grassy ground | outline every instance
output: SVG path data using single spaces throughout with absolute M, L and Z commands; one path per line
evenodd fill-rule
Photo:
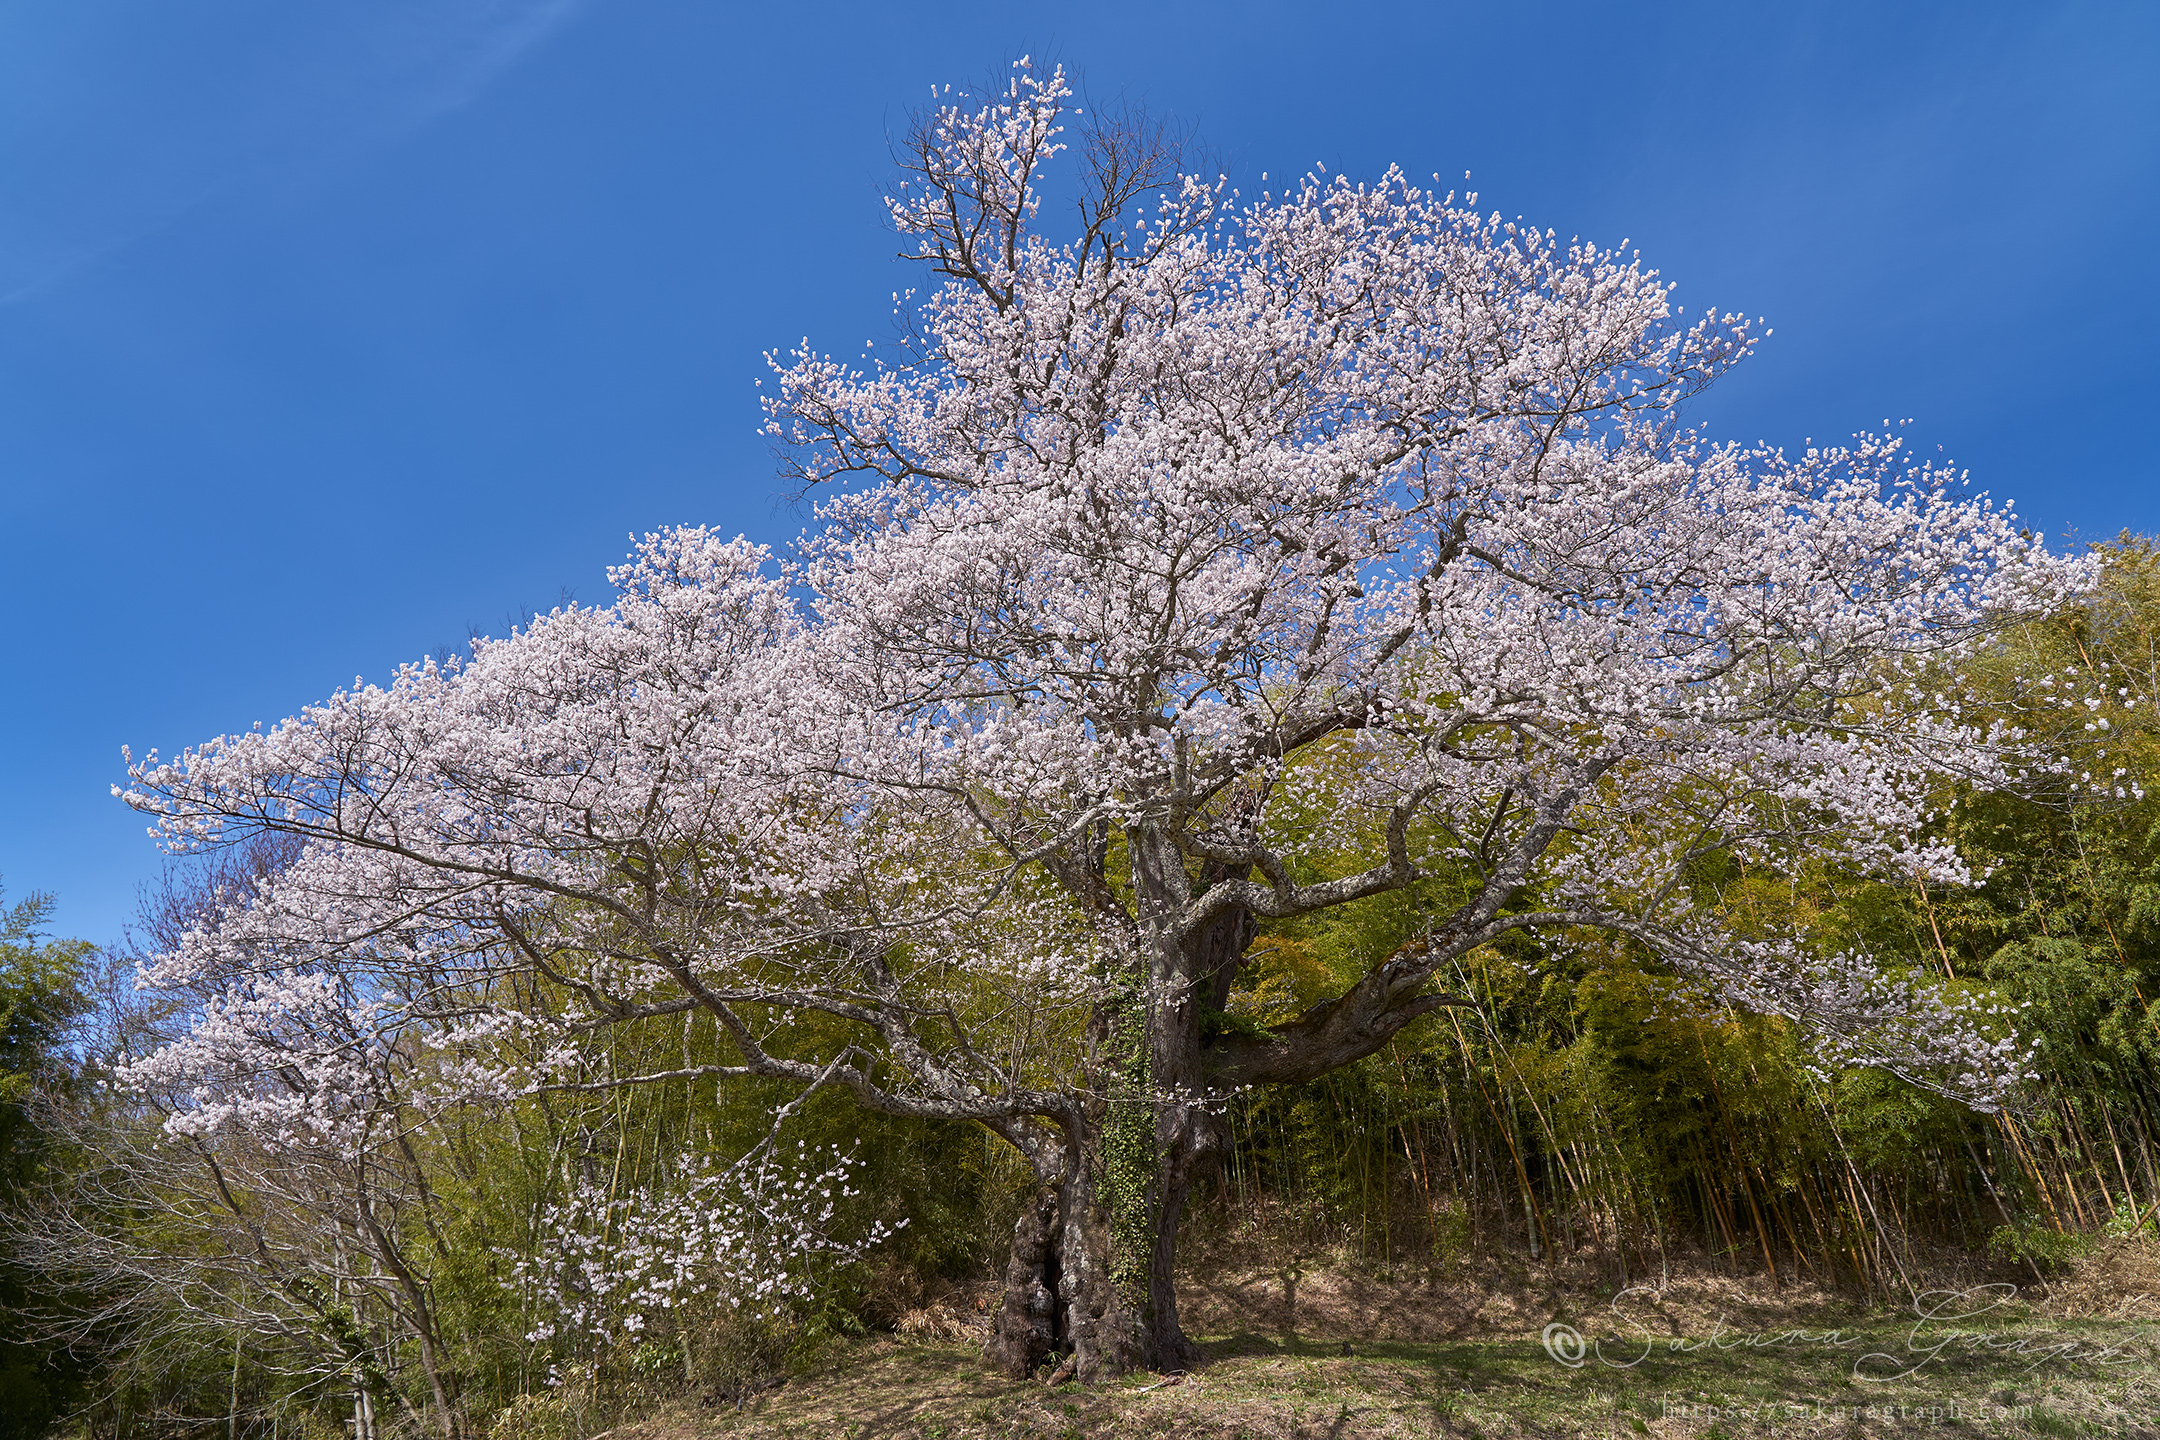
M 1961 1290 L 1903 1306 L 1867 1308 L 1800 1287 L 1707 1278 L 1614 1296 L 1619 1284 L 1563 1290 L 1286 1272 L 1196 1282 L 1188 1305 L 1209 1352 L 1204 1367 L 1171 1383 L 1151 1374 L 1095 1388 L 1005 1381 L 984 1369 L 972 1338 L 875 1338 L 835 1346 L 805 1371 L 739 1405 L 681 1398 L 611 1440 L 752 1440 L 788 1436 L 854 1440 L 1161 1437 L 1360 1440 L 1377 1437 L 1838 1435 L 2160 1436 L 2160 1297 L 2141 1289 L 2151 1256 L 2124 1271 L 2045 1287 Z

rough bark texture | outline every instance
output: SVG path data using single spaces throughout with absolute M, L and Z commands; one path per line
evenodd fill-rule
M 1153 1367 L 1166 1372 L 1189 1368 L 1200 1360 L 1200 1350 L 1184 1335 L 1178 1314 L 1175 1288 L 1177 1232 L 1186 1202 L 1195 1183 L 1213 1173 L 1223 1157 L 1220 1117 L 1187 1106 L 1172 1144 L 1163 1157 L 1149 1274 L 1149 1347 Z
M 1075 1376 L 1084 1381 L 1114 1378 L 1150 1364 L 1135 1312 L 1114 1281 L 1109 1224 L 1091 1173 L 1085 1169 L 1069 1178 L 1063 1194 L 1059 1288 L 1071 1330 L 1072 1349 L 1069 1357 Z
M 1191 1190 L 1221 1164 L 1225 1151 L 1221 1106 L 1228 1096 L 1211 1086 L 1205 1049 L 1210 1022 L 1220 1016 L 1257 926 L 1248 910 L 1234 906 L 1223 909 L 1197 931 L 1162 947 L 1148 1042 L 1157 1113 L 1154 1174 L 1149 1185 L 1148 1280 L 1144 1311 L 1147 1363 L 1161 1371 L 1182 1370 L 1198 1362 L 1199 1351 L 1182 1332 L 1175 1289 L 1177 1233 Z M 1208 865 L 1197 882 L 1188 881 L 1181 861 L 1163 886 L 1192 885 L 1195 893 L 1233 874 L 1227 866 Z
M 1121 1375 L 1151 1362 L 1137 1315 L 1112 1282 L 1111 1226 L 1093 1178 L 1100 1165 L 1099 1135 L 1089 1130 L 1077 1137 L 1069 1149 L 1070 1165 L 1058 1184 L 1043 1186 L 1016 1224 L 1006 1277 L 1005 1298 L 984 1353 L 988 1361 L 1013 1378 L 1027 1378 L 1046 1365 L 1056 1365 L 1058 1374 L 1089 1381 Z
M 1069 1333 L 1058 1294 L 1060 1277 L 1059 1252 L 1060 1207 L 1057 1190 L 1046 1186 L 1022 1212 L 1015 1227 L 1006 1277 L 1005 1299 L 985 1348 L 985 1358 L 1006 1374 L 1019 1378 L 1031 1375 L 1040 1365 L 1061 1352 L 1061 1342 Z

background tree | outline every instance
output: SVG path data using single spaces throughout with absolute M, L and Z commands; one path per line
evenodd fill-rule
M 54 905 L 50 896 L 34 895 L 0 910 L 0 1223 L 53 1168 L 67 1165 L 61 1138 L 40 1122 L 34 1102 L 38 1092 L 71 1084 L 75 1063 L 67 1048 L 78 1019 L 89 1006 L 85 988 L 93 948 L 84 942 L 51 939 L 44 933 Z M 65 1305 L 71 1297 L 56 1290 L 53 1278 L 0 1256 L 0 1436 L 8 1440 L 39 1435 L 51 1420 L 81 1398 L 91 1355 L 89 1346 L 58 1344 L 31 1327 L 32 1314 Z

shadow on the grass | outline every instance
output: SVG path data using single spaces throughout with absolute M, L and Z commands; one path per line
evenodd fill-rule
M 2054 1411 L 2122 1420 L 2126 1397 L 2110 1398 L 2131 1376 L 2059 1366 L 2040 1379 L 2026 1372 L 2033 1356 L 1947 1349 L 1918 1370 L 1886 1380 L 1855 1379 L 1853 1362 L 1870 1353 L 1894 1357 L 1911 1328 L 1880 1317 L 1851 1330 L 1845 1346 L 1819 1343 L 1820 1335 L 1752 1341 L 1731 1331 L 1694 1336 L 1677 1352 L 1664 1341 L 1584 1354 L 1581 1365 L 1560 1364 L 1533 1335 L 1503 1339 L 1350 1341 L 1241 1329 L 1209 1336 L 1190 1381 L 1168 1388 L 1146 1376 L 1086 1388 L 1010 1380 L 988 1369 L 973 1346 L 880 1342 L 839 1353 L 824 1367 L 795 1379 L 711 1429 L 655 1430 L 625 1440 L 833 1436 L 865 1440 L 1123 1440 L 1127 1436 L 1245 1436 L 1252 1440 L 1370 1440 L 1410 1432 L 1461 1439 L 1473 1435 L 1621 1436 L 1698 1434 L 1713 1423 L 1743 1439 L 1787 1433 L 1791 1424 L 1837 1423 L 1866 1407 L 1868 1434 L 1918 1434 L 1912 1412 L 1927 1407 L 1992 1423 L 1989 1406 L 2022 1405 L 2014 1416 L 1997 1412 L 2004 1436 L 2053 1435 Z M 2027 1321 L 2017 1331 L 2039 1337 L 2051 1328 Z

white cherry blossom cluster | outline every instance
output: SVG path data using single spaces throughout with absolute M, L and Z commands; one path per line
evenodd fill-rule
M 527 1339 L 609 1342 L 641 1333 L 661 1313 L 705 1301 L 764 1320 L 781 1317 L 790 1304 L 812 1296 L 822 1268 L 855 1260 L 894 1232 L 878 1221 L 860 1238 L 842 1242 L 830 1234 L 840 1203 L 860 1193 L 848 1184 L 857 1164 L 849 1157 L 798 1150 L 784 1162 L 767 1150 L 732 1165 L 695 1153 L 680 1157 L 676 1182 L 666 1188 L 640 1187 L 610 1198 L 609 1187 L 581 1178 L 541 1216 L 542 1248 L 538 1258 L 518 1258 L 513 1265 L 516 1282 L 539 1319 Z

